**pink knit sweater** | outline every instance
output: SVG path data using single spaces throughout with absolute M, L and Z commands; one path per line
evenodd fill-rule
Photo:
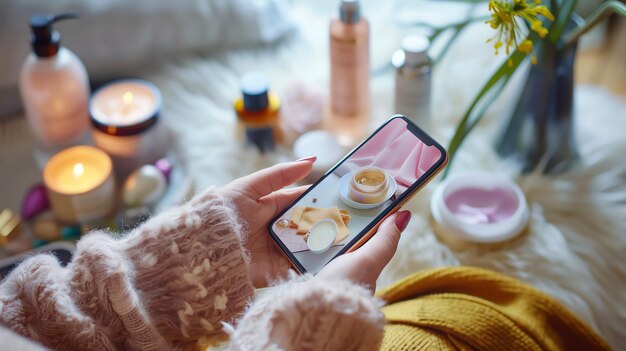
M 254 299 L 254 291 L 247 274 L 248 258 L 242 244 L 244 236 L 235 211 L 228 203 L 210 190 L 180 207 L 160 214 L 123 238 L 113 238 L 107 233 L 91 233 L 79 241 L 73 261 L 64 269 L 52 255 L 37 255 L 22 263 L 0 284 L 0 323 L 17 333 L 48 348 L 62 350 L 186 350 L 193 349 L 198 339 L 217 341 L 229 337 L 228 348 L 238 350 L 348 350 L 375 349 L 382 339 L 383 316 L 379 309 L 380 304 L 367 289 L 347 281 L 325 281 L 309 276 L 295 278 L 262 292 Z M 25 340 L 8 330 L 0 328 L 1 348 L 8 347 L 13 350 L 34 350 L 42 348 Z

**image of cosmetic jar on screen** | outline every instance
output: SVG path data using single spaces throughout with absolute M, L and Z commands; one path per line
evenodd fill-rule
M 338 189 L 341 200 L 348 206 L 355 209 L 369 209 L 379 207 L 394 196 L 397 189 L 397 184 L 393 178 L 385 170 L 372 166 L 368 166 L 350 172 L 342 176 L 338 185 Z
M 349 242 L 366 229 L 368 225 L 412 185 L 418 181 L 441 157 L 441 152 L 434 146 L 428 146 L 412 132 L 408 130 L 406 120 L 394 119 L 354 152 L 277 220 L 272 229 L 283 244 L 298 260 L 308 272 L 316 273 Z

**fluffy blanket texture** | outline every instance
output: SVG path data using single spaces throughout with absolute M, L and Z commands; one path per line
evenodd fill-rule
M 526 193 L 532 209 L 532 221 L 527 231 L 515 239 L 502 244 L 488 245 L 454 241 L 434 231 L 430 222 L 428 202 L 433 186 L 428 187 L 406 206 L 414 213 L 414 218 L 402 238 L 398 252 L 380 279 L 380 286 L 385 286 L 415 271 L 430 267 L 467 265 L 488 268 L 519 278 L 557 298 L 595 328 L 617 349 L 626 344 L 626 268 L 626 168 L 625 156 L 626 102 L 597 88 L 576 87 L 577 136 L 581 155 L 581 164 L 569 173 L 552 177 L 533 174 L 516 178 Z M 274 89 L 281 93 L 296 80 L 325 93 L 328 76 L 326 27 L 328 18 L 296 9 L 293 13 L 294 22 L 303 23 L 289 39 L 274 46 L 184 59 L 172 63 L 148 76 L 163 90 L 167 123 L 178 134 L 177 145 L 196 186 L 200 188 L 213 184 L 221 184 L 271 163 L 293 157 L 286 151 L 273 156 L 263 156 L 242 147 L 235 137 L 235 117 L 230 103 L 238 94 L 238 79 L 245 71 L 261 71 L 268 75 Z M 484 26 L 478 25 L 465 32 L 434 73 L 434 117 L 435 134 L 442 143 L 447 143 L 460 116 L 492 69 L 503 57 L 495 57 L 486 40 L 492 33 Z M 524 74 L 518 74 L 489 112 L 485 121 L 464 144 L 452 172 L 481 169 L 516 175 L 516 169 L 512 163 L 498 159 L 489 142 L 498 130 L 519 88 Z M 404 31 L 394 28 L 379 32 L 375 28 L 390 27 L 382 12 L 372 17 L 372 127 L 392 115 L 393 73 L 385 65 Z

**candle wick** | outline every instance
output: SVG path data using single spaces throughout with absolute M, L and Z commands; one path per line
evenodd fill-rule
M 129 114 L 131 106 L 134 100 L 134 96 L 132 92 L 128 91 L 123 94 L 122 98 L 123 106 L 122 111 L 123 109 L 123 114 L 125 115 Z
M 133 96 L 132 92 L 128 91 L 124 93 L 122 98 L 123 102 L 125 105 L 129 105 L 132 104 L 133 100 L 134 100 L 134 96 Z
M 74 165 L 73 170 L 73 174 L 75 178 L 77 178 L 81 176 L 84 172 L 84 167 L 82 163 L 78 163 Z

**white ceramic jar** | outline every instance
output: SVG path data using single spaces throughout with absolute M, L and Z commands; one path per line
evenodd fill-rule
M 431 198 L 431 212 L 443 235 L 469 241 L 483 243 L 492 243 L 504 241 L 512 238 L 521 233 L 527 225 L 529 220 L 529 209 L 523 192 L 514 181 L 504 175 L 481 173 L 460 174 L 450 177 L 438 185 Z

